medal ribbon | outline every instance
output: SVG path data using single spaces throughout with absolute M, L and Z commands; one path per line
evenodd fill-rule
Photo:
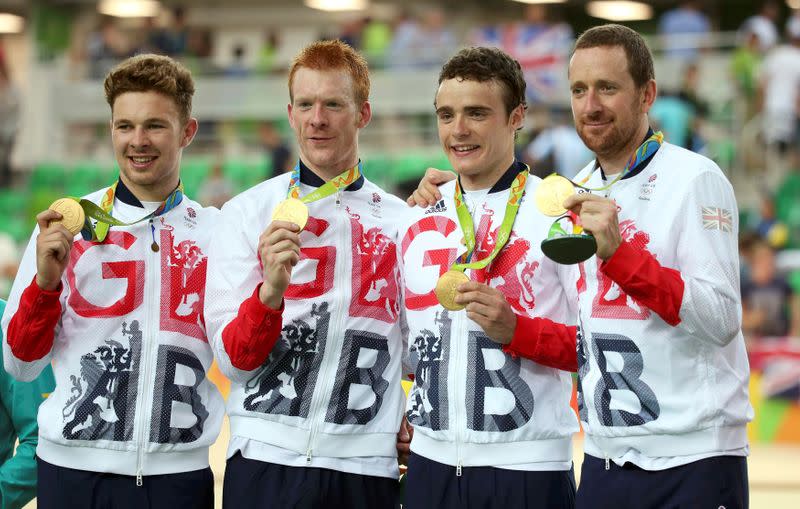
M 612 181 L 603 187 L 595 188 L 588 188 L 583 186 L 590 179 L 594 172 L 589 173 L 582 181 L 578 183 L 578 186 L 591 191 L 603 191 L 609 189 L 615 184 L 629 173 L 635 169 L 644 161 L 654 154 L 662 145 L 664 137 L 661 131 L 655 132 L 637 148 L 621 173 Z
M 311 193 L 300 199 L 300 167 L 298 163 L 294 168 L 290 180 L 287 193 L 287 198 L 291 198 L 298 199 L 304 203 L 310 203 L 329 196 L 341 189 L 345 188 L 360 178 L 362 167 L 360 160 L 357 165 L 346 170 L 332 179 L 328 181 Z
M 126 223 L 118 220 L 111 216 L 116 189 L 118 182 L 108 188 L 101 199 L 99 206 L 87 199 L 76 199 L 84 211 L 87 218 L 81 233 L 85 240 L 103 242 L 107 236 L 110 226 L 130 226 L 164 214 L 179 205 L 184 197 L 182 183 L 151 213 L 135 221 Z M 92 218 L 98 221 L 94 227 L 88 219 Z
M 467 251 L 459 257 L 458 262 L 452 266 L 450 270 L 457 270 L 462 272 L 466 269 L 482 269 L 491 263 L 508 241 L 515 218 L 517 214 L 529 172 L 529 169 L 526 164 L 526 169 L 518 174 L 512 184 L 503 219 L 499 229 L 494 249 L 489 255 L 481 260 L 471 262 L 467 261 L 472 257 L 476 244 L 473 220 L 463 199 L 463 195 L 459 181 L 456 182 L 454 199 L 458 220 L 464 235 Z

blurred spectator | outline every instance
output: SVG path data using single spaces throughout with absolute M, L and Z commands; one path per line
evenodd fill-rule
M 280 43 L 278 32 L 275 30 L 269 30 L 266 34 L 263 44 L 258 52 L 255 70 L 260 74 L 267 74 L 276 70 L 275 57 L 277 53 Z
M 800 15 L 794 15 L 787 23 L 787 43 L 775 47 L 767 55 L 761 67 L 759 84 L 762 101 L 764 139 L 768 144 L 776 146 L 781 154 L 785 154 L 787 149 L 795 145 L 798 139 L 797 132 L 798 112 L 800 112 Z
M 99 28 L 90 34 L 87 43 L 87 56 L 90 67 L 90 76 L 95 79 L 102 79 L 118 61 L 132 55 L 132 44 L 119 28 L 112 17 L 105 16 L 101 18 Z
M 567 88 L 565 70 L 574 39 L 574 33 L 569 24 L 549 21 L 547 7 L 539 4 L 525 6 L 524 16 L 521 21 L 508 23 L 500 26 L 489 26 L 480 28 L 473 34 L 471 44 L 483 46 L 492 46 L 500 48 L 519 61 L 525 75 L 527 85 L 526 93 L 531 103 L 547 103 Z
M 677 93 L 665 91 L 660 91 L 658 97 L 648 113 L 655 127 L 663 132 L 666 140 L 675 145 L 686 148 L 690 147 L 690 127 L 693 121 L 695 113 L 694 108 Z
M 20 111 L 20 94 L 11 81 L 4 60 L 0 59 L 0 188 L 10 187 L 12 180 L 11 156 L 18 128 Z
M 392 27 L 385 21 L 372 18 L 366 18 L 361 41 L 361 50 L 371 65 L 374 64 L 379 67 L 384 67 L 386 55 L 392 40 Z
M 230 179 L 225 176 L 221 163 L 215 163 L 208 176 L 200 187 L 198 194 L 200 203 L 206 206 L 212 206 L 220 209 L 234 194 L 234 186 Z
M 755 241 L 750 247 L 745 257 L 749 265 L 749 278 L 742 283 L 742 305 L 743 309 L 742 328 L 745 335 L 750 341 L 762 337 L 800 336 L 800 296 L 795 294 L 784 276 L 777 273 L 774 250 L 764 239 Z
M 696 63 L 692 62 L 686 65 L 680 89 L 676 91 L 662 91 L 650 110 L 650 117 L 664 133 L 669 142 L 696 152 L 703 152 L 704 142 L 700 134 L 702 122 L 708 113 L 708 106 L 697 94 L 699 69 Z
M 753 118 L 757 110 L 758 72 L 762 57 L 758 48 L 759 40 L 757 33 L 749 32 L 743 38 L 733 54 L 730 67 L 739 100 L 737 104 L 741 106 L 740 116 L 742 124 Z
M 15 241 L 8 233 L 0 232 L 0 299 L 6 299 L 10 292 L 11 286 L 18 269 L 21 254 Z
M 739 45 L 747 45 L 746 40 L 755 35 L 757 45 L 756 49 L 762 53 L 766 52 L 778 43 L 779 39 L 779 34 L 776 27 L 780 14 L 780 6 L 778 2 L 774 0 L 764 0 L 761 3 L 758 13 L 746 19 L 739 29 L 737 36 L 739 39 Z
M 247 77 L 250 73 L 250 69 L 245 60 L 245 46 L 238 44 L 232 48 L 232 59 L 230 64 L 225 68 L 224 75 L 230 78 L 240 78 Z
M 788 232 L 788 240 L 787 247 L 791 249 L 796 249 L 800 250 L 800 163 L 797 151 L 792 154 L 794 159 L 793 164 L 793 169 L 785 177 L 778 187 L 775 193 L 775 214 L 777 219 L 782 223 L 786 225 Z
M 357 50 L 361 51 L 361 45 L 363 30 L 366 24 L 366 18 L 360 17 L 348 20 L 342 24 L 339 34 L 337 38 Z
M 292 153 L 288 143 L 273 123 L 268 121 L 260 124 L 258 129 L 259 139 L 266 152 L 271 164 L 271 175 L 266 176 L 269 178 L 279 175 L 293 168 L 294 163 L 291 157 Z
M 534 174 L 543 177 L 555 171 L 559 174 L 571 179 L 587 164 L 593 159 L 593 154 L 583 143 L 572 124 L 569 112 L 555 112 L 552 116 L 554 124 L 542 130 L 525 149 L 524 158 L 530 164 Z
M 218 71 L 211 58 L 213 52 L 212 35 L 211 31 L 207 28 L 193 27 L 188 31 L 186 52 L 183 61 L 193 74 L 200 75 L 207 75 L 216 73 Z M 206 122 L 200 122 L 201 129 Z
M 788 239 L 788 228 L 777 218 L 776 209 L 776 205 L 774 197 L 769 192 L 763 192 L 761 198 L 758 215 L 755 219 L 756 223 L 754 229 L 758 237 L 766 241 L 769 245 L 775 249 L 779 249 L 786 246 Z
M 662 40 L 665 52 L 668 56 L 686 59 L 694 59 L 698 57 L 698 50 L 706 45 L 708 36 L 711 31 L 711 24 L 708 17 L 702 12 L 699 0 L 685 0 L 677 7 L 664 13 L 661 17 L 658 24 L 658 32 Z
M 457 49 L 457 41 L 452 31 L 446 25 L 446 18 L 444 13 L 440 8 L 430 6 L 424 9 L 420 22 L 410 18 L 403 21 L 398 27 L 389 48 L 389 65 L 396 68 L 421 67 L 435 67 L 440 65 Z
M 189 33 L 189 30 L 186 23 L 186 15 L 183 7 L 177 7 L 173 9 L 168 26 L 164 27 L 154 27 L 151 31 L 148 38 L 148 45 L 150 50 L 157 53 L 177 57 L 183 56 L 186 53 Z M 155 22 L 155 17 L 151 19 Z

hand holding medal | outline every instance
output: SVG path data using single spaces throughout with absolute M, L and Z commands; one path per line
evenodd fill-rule
M 568 179 L 558 174 L 551 174 L 542 180 L 536 190 L 534 196 L 537 207 L 543 214 L 552 217 L 557 217 L 549 229 L 547 239 L 542 241 L 541 246 L 543 253 L 555 262 L 562 264 L 572 264 L 584 261 L 592 256 L 596 251 L 597 246 L 594 238 L 580 226 L 577 216 L 568 212 L 563 205 L 568 198 L 576 194 L 576 185 Z
M 300 261 L 300 233 L 308 222 L 309 210 L 306 204 L 324 199 L 345 188 L 361 177 L 361 163 L 355 166 L 346 170 L 307 195 L 300 198 L 300 165 L 296 165 L 290 177 L 286 199 L 282 200 L 272 211 L 271 222 L 259 239 L 258 251 L 263 271 L 263 283 L 259 291 L 259 297 L 262 303 L 273 309 L 279 309 L 285 292 L 290 283 L 293 267 Z
M 663 133 L 655 132 L 637 148 L 621 173 L 608 184 L 598 188 L 589 188 L 583 186 L 591 177 L 591 172 L 581 183 L 574 183 L 562 176 L 553 174 L 542 180 L 536 190 L 535 199 L 538 208 L 543 214 L 553 217 L 558 216 L 550 228 L 547 239 L 542 241 L 541 247 L 545 255 L 557 263 L 566 264 L 573 264 L 585 261 L 596 253 L 604 260 L 619 246 L 619 237 L 615 206 L 609 207 L 607 198 L 594 197 L 586 192 L 611 190 L 612 186 L 653 155 L 660 147 L 663 141 Z M 599 249 L 594 233 L 602 236 Z M 585 196 L 575 197 L 576 189 L 580 189 Z M 565 202 L 571 209 L 571 213 L 564 208 Z M 607 212 L 613 208 L 613 219 Z M 596 220 L 602 216 L 604 221 Z

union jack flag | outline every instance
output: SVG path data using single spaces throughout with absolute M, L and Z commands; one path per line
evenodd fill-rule
M 520 62 L 527 85 L 526 91 L 528 100 L 534 103 L 548 103 L 562 98 L 562 92 L 568 89 L 567 77 L 565 71 L 574 39 L 574 33 L 569 25 L 561 23 L 550 25 L 544 25 L 522 22 L 481 28 L 473 34 L 471 43 L 477 46 L 489 46 L 501 48 Z
M 702 212 L 703 228 L 707 230 L 719 230 L 725 232 L 732 232 L 732 216 L 729 210 L 724 209 L 717 207 L 702 207 Z

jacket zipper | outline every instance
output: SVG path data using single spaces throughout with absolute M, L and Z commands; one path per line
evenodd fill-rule
M 581 306 L 579 301 L 579 310 L 578 315 L 581 332 L 583 335 L 584 348 L 586 349 L 586 362 L 590 364 L 587 368 L 587 374 L 596 371 L 591 369 L 591 364 L 593 356 L 590 356 L 591 348 L 590 341 L 592 341 L 591 335 L 591 331 L 585 327 L 580 311 Z M 584 392 L 583 395 L 586 414 L 587 424 L 590 424 L 593 412 L 589 408 L 589 398 L 587 395 L 587 383 L 583 383 Z M 608 454 L 600 444 L 596 444 L 603 454 L 604 460 L 604 470 L 610 471 L 610 459 Z M 585 274 L 586 294 L 587 299 L 593 290 L 589 287 L 589 268 L 586 266 Z M 595 418 L 597 426 L 600 426 L 599 420 Z M 590 270 L 597 270 L 594 267 Z M 591 386 L 596 388 L 596 384 Z
M 310 415 L 311 429 L 306 454 L 306 464 L 310 465 L 312 460 L 314 447 L 320 424 L 319 419 L 320 411 L 324 417 L 326 397 L 329 390 L 328 375 L 331 362 L 338 365 L 335 352 L 339 352 L 339 345 L 336 340 L 340 334 L 329 334 L 323 354 L 323 361 L 319 379 L 322 383 L 315 403 L 312 396 L 312 411 Z M 347 278 L 342 275 L 342 268 L 345 264 L 338 261 L 340 254 L 345 252 L 342 247 L 344 235 L 336 235 L 337 254 L 335 262 L 334 282 L 333 286 L 335 289 L 340 287 L 339 283 Z M 343 331 L 344 320 L 343 311 L 347 304 L 347 299 L 341 298 L 334 304 L 341 304 L 336 307 L 335 320 L 332 322 L 336 327 L 329 327 L 328 331 Z M 337 213 L 335 217 L 337 222 L 335 231 L 348 231 L 346 220 L 343 228 L 339 223 L 342 219 L 339 213 L 341 209 L 341 189 L 336 194 L 335 204 Z M 329 352 L 336 357 L 328 356 L 327 362 L 324 356 Z
M 464 416 L 462 425 L 462 410 L 464 399 L 464 395 L 462 392 L 462 379 L 455 380 L 455 396 L 454 401 L 455 417 L 454 422 L 456 453 L 456 476 L 461 478 L 463 460 L 461 455 L 462 435 L 462 429 L 466 424 L 466 416 Z M 455 366 L 466 366 L 466 360 L 462 358 L 462 341 L 452 341 L 453 338 L 461 338 L 461 331 L 463 324 L 462 312 L 454 312 L 454 326 L 451 332 L 451 339 L 450 344 L 455 348 Z M 458 375 L 462 372 L 457 369 L 453 371 Z
M 143 465 L 147 439 L 146 435 L 148 406 L 146 397 L 150 386 L 149 381 L 151 343 L 158 332 L 153 330 L 154 325 L 153 313 L 152 292 L 145 291 L 146 319 L 145 334 L 143 334 L 140 358 L 140 380 L 137 398 L 137 457 L 136 486 L 141 487 L 143 483 Z M 155 282 L 158 275 L 155 270 L 158 260 L 151 260 L 146 269 L 150 276 L 149 280 Z M 159 253 L 151 249 L 146 256 L 160 257 Z M 156 245 L 153 232 L 153 245 Z

